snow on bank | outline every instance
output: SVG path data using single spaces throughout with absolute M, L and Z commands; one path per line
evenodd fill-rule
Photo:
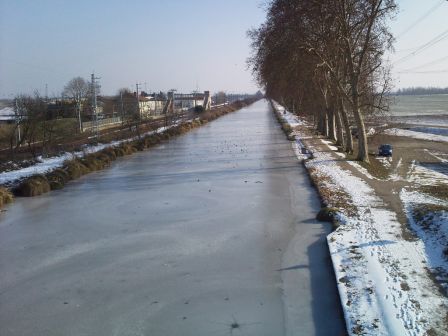
M 385 134 L 389 135 L 398 136 L 409 137 L 422 140 L 425 140 L 441 142 L 448 142 L 448 136 L 438 135 L 433 134 L 429 133 L 424 133 L 420 131 L 415 131 L 396 128 L 392 128 L 384 131 Z
M 138 139 L 138 136 L 132 138 L 111 142 L 106 144 L 90 145 L 86 145 L 83 150 L 72 153 L 67 152 L 55 157 L 46 158 L 38 157 L 39 163 L 28 167 L 6 172 L 0 173 L 0 185 L 9 185 L 19 180 L 38 174 L 44 174 L 62 166 L 66 160 L 71 160 L 75 158 L 80 158 L 88 154 L 95 153 L 109 147 L 114 147 L 127 142 L 133 141 Z M 160 133 L 171 127 L 176 126 L 175 125 L 168 127 L 161 127 L 154 131 L 149 131 L 141 135 L 146 136 L 156 133 Z
M 335 191 L 341 190 L 349 196 L 349 203 L 356 208 L 356 216 L 349 216 L 343 210 L 339 218 L 342 225 L 327 237 L 348 332 L 352 335 L 423 335 L 430 331 L 443 335 L 446 331 L 444 323 L 448 306 L 448 300 L 439 293 L 426 271 L 427 257 L 424 245 L 421 240 L 409 241 L 403 239 L 401 226 L 394 212 L 386 209 L 382 201 L 365 181 L 352 175 L 350 171 L 343 169 L 331 152 L 318 150 L 308 143 L 308 147 L 313 153 L 313 158 L 305 162 L 306 167 L 313 170 L 321 180 L 325 180 L 326 186 Z M 295 119 L 289 112 L 284 111 L 285 121 Z M 302 135 L 300 130 L 296 129 L 294 134 L 300 139 Z M 297 141 L 292 144 L 297 152 Z M 300 159 L 306 158 L 301 154 Z
M 431 269 L 438 271 L 439 275 L 435 277 L 443 277 L 439 280 L 446 280 L 448 273 L 448 264 L 447 260 L 448 244 L 448 202 L 443 201 L 416 191 L 411 191 L 404 189 L 400 192 L 400 197 L 405 207 L 405 211 L 411 226 L 418 236 L 425 243 L 425 253 L 429 262 Z M 442 281 L 442 285 L 448 290 L 448 283 Z
M 304 125 L 305 123 L 306 122 L 297 116 L 287 111 L 284 107 L 277 103 L 278 102 L 273 101 L 274 108 L 279 112 L 281 113 L 284 120 L 286 122 L 293 128 L 297 126 Z

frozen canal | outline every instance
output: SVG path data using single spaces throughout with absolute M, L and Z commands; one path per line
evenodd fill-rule
M 325 238 L 331 226 L 314 221 L 319 204 L 315 191 L 311 187 L 305 172 L 275 120 L 267 102 L 263 100 L 150 150 L 117 160 L 109 169 L 91 174 L 69 184 L 65 189 L 30 199 L 19 199 L 0 216 L 0 335 L 46 335 L 178 335 L 182 336 L 245 335 L 340 335 L 345 332 Z

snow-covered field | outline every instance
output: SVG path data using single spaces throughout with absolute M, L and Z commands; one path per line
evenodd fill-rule
M 419 131 L 415 131 L 396 128 L 392 128 L 384 131 L 385 134 L 389 135 L 398 136 L 409 137 L 417 139 L 424 140 L 443 142 L 448 142 L 448 136 L 432 134 L 431 132 L 426 133 L 421 130 Z
M 427 133 L 438 135 L 448 136 L 448 127 L 427 127 L 419 126 L 417 127 L 412 127 L 410 130 L 418 132 Z
M 295 129 L 296 140 L 293 147 L 299 159 L 308 159 L 307 155 L 302 154 L 303 141 L 314 156 L 305 162 L 306 167 L 314 172 L 319 180 L 324 180 L 327 188 L 335 191 L 334 195 L 344 194 L 348 198 L 347 202 L 357 210 L 355 216 L 342 209 L 338 216 L 341 226 L 327 237 L 349 335 L 425 335 L 434 331 L 436 335 L 447 334 L 446 323 L 448 299 L 439 293 L 427 272 L 427 266 L 436 266 L 433 258 L 429 258 L 429 253 L 441 248 L 440 241 L 431 240 L 434 235 L 419 235 L 419 239 L 413 241 L 403 240 L 401 227 L 394 212 L 386 208 L 382 200 L 364 180 L 355 176 L 348 170 L 343 168 L 331 151 L 323 151 L 313 147 L 299 128 Z M 274 107 L 283 114 L 284 120 L 292 125 L 304 125 L 302 121 L 275 102 Z M 333 151 L 334 147 L 322 142 L 320 143 Z M 442 213 L 438 220 L 447 220 Z M 438 231 L 447 234 L 441 227 Z M 337 196 L 333 196 L 333 200 L 337 201 Z

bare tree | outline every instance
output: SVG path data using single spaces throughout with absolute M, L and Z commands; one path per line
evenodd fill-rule
M 16 97 L 16 115 L 21 116 L 17 119 L 16 128 L 20 127 L 21 133 L 20 139 L 17 139 L 15 149 L 13 149 L 13 139 L 10 140 L 12 157 L 14 155 L 14 151 L 18 149 L 23 144 L 27 144 L 29 152 L 33 157 L 37 157 L 37 145 L 42 139 L 42 125 L 46 118 L 47 106 L 45 101 L 36 90 L 34 96 L 20 95 Z
M 367 138 L 364 123 L 365 117 L 388 109 L 387 92 L 390 88 L 389 76 L 382 57 L 386 49 L 390 48 L 393 40 L 386 23 L 396 10 L 395 0 L 330 0 L 326 1 L 304 0 L 271 0 L 268 5 L 267 21 L 258 28 L 249 32 L 253 52 L 248 62 L 259 84 L 265 88 L 267 96 L 277 100 L 291 109 L 314 117 L 317 129 L 344 146 L 346 151 L 351 152 L 353 147 L 351 138 L 350 123 L 353 119 L 358 130 L 358 160 L 368 162 Z
M 76 110 L 78 118 L 79 126 L 79 132 L 82 133 L 82 124 L 81 113 L 83 101 L 88 97 L 89 91 L 89 84 L 86 80 L 81 77 L 75 77 L 68 82 L 64 88 L 63 95 L 68 98 L 73 99 L 76 105 Z

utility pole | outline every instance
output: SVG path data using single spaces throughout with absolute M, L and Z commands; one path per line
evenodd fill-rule
M 45 99 L 48 104 L 48 84 L 45 84 Z
M 120 91 L 120 101 L 121 109 L 121 113 L 122 125 L 124 122 L 124 112 L 123 97 L 123 92 Z
M 95 77 L 94 73 L 93 72 L 91 75 L 91 82 L 92 102 L 92 112 L 94 120 L 94 124 L 96 140 L 98 143 L 99 135 L 99 128 L 98 121 L 97 106 L 96 87 L 96 80 L 101 78 Z
M 20 120 L 21 118 L 22 110 L 19 106 L 18 100 L 16 97 L 15 102 L 16 107 L 15 112 L 15 121 L 17 125 L 17 141 L 16 145 L 20 144 L 21 140 Z
M 142 118 L 140 109 L 139 98 L 139 86 L 143 85 L 141 84 L 143 83 L 136 83 L 136 91 L 137 105 L 137 109 L 140 121 Z
M 175 92 L 177 92 L 177 89 L 173 89 L 171 90 L 172 92 L 172 113 L 174 116 L 175 112 L 175 96 L 176 96 Z

